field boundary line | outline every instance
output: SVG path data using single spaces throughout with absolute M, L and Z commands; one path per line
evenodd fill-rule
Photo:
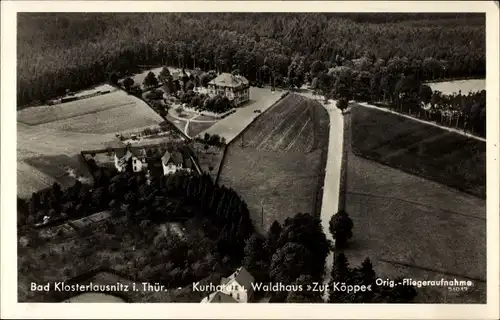
M 285 116 L 271 131 L 266 137 L 265 139 L 261 141 L 261 143 L 255 148 L 258 150 L 260 150 L 263 144 L 267 143 L 267 142 L 271 137 L 280 127 L 291 115 L 295 112 L 304 101 L 301 101 L 296 105 L 294 109 Z
M 308 107 L 303 111 L 301 112 L 299 116 L 280 138 L 277 143 L 273 146 L 273 150 L 275 150 L 282 142 L 285 137 L 286 139 L 286 137 L 297 122 L 301 120 L 302 115 L 309 111 L 309 107 Z M 309 122 L 310 118 L 309 118 L 306 123 Z
M 140 100 L 145 103 L 147 107 L 148 107 L 157 115 L 162 119 L 169 124 L 171 129 L 176 131 L 182 135 L 187 141 L 188 142 L 193 141 L 191 140 L 193 139 L 188 136 L 181 130 L 171 122 L 167 119 L 167 116 L 163 117 L 159 114 L 157 110 L 146 100 L 140 96 L 131 95 L 119 86 L 114 86 L 120 90 L 120 91 L 124 92 L 128 95 Z M 201 176 L 202 172 L 202 171 L 196 158 L 191 154 L 190 153 L 190 158 L 195 167 L 197 171 Z
M 484 78 L 470 77 L 459 77 L 453 78 L 453 77 L 451 78 L 447 78 L 432 80 L 426 80 L 424 84 L 432 83 L 436 83 L 451 82 L 457 81 L 476 80 L 485 80 Z M 482 91 L 480 90 L 479 90 L 477 91 Z
M 215 183 L 218 184 L 223 168 L 225 164 L 227 151 L 229 147 L 230 146 L 237 141 L 237 139 L 245 133 L 251 126 L 253 124 L 261 117 L 265 114 L 269 112 L 281 101 L 291 93 L 287 91 L 276 101 L 262 113 L 257 116 L 258 117 L 253 118 L 251 122 L 231 140 L 226 143 L 220 163 L 218 172 L 216 178 Z
M 178 128 L 170 121 L 165 117 L 163 117 L 158 113 L 156 109 L 151 106 L 144 98 L 137 96 L 133 95 L 129 93 L 119 86 L 115 85 L 113 86 L 127 95 L 142 101 L 143 102 L 151 109 L 152 109 L 155 114 L 156 114 L 162 119 L 166 122 L 167 122 L 176 130 L 189 141 L 191 140 L 190 138 L 185 135 L 183 131 Z
M 229 145 L 230 144 L 226 144 L 224 147 L 223 154 L 220 162 L 218 171 L 216 176 L 215 183 L 217 185 L 219 181 L 223 166 L 225 162 L 227 152 Z
M 264 113 L 271 110 L 272 109 L 273 109 L 280 104 L 278 103 L 280 102 L 286 98 L 286 96 L 282 98 L 281 98 L 278 100 L 265 111 Z M 262 129 L 255 137 L 255 138 L 257 141 L 263 136 L 261 135 L 265 135 L 265 133 Z M 279 118 L 284 112 L 277 114 L 277 118 Z M 255 123 L 253 122 L 251 122 L 247 127 L 251 126 L 249 125 Z M 261 116 L 257 116 L 256 121 L 257 119 Z M 253 142 L 254 139 L 250 140 Z M 287 95 L 288 97 L 288 94 Z
M 465 136 L 474 139 L 481 141 L 486 142 L 486 139 L 466 132 L 463 132 L 454 128 L 451 128 L 437 124 L 433 122 L 423 120 L 404 114 L 391 110 L 380 107 L 375 106 L 364 102 L 354 102 L 357 104 L 364 107 L 369 108 L 375 109 L 381 111 L 398 115 L 398 116 L 407 118 L 418 122 L 436 127 L 451 132 Z
M 437 134 L 410 145 L 404 148 L 402 148 L 398 150 L 383 156 L 382 160 L 386 160 L 392 157 L 397 156 L 398 156 L 415 147 L 422 143 L 424 143 L 433 142 L 433 141 L 449 135 L 453 133 L 447 132 L 442 132 L 444 133 Z
M 227 142 L 227 146 L 228 145 L 234 142 L 250 128 L 252 124 L 253 124 L 264 115 L 268 113 L 280 102 L 286 97 L 289 95 L 289 92 L 286 92 L 286 95 L 282 96 L 263 112 L 259 114 L 255 117 L 252 120 L 247 126 L 236 135 L 235 134 L 234 138 Z
M 311 120 L 310 117 L 303 126 L 299 132 L 296 136 L 285 149 L 285 151 L 288 151 L 293 145 L 297 140 L 300 135 L 307 125 Z
M 351 152 L 351 125 L 352 119 L 350 113 L 350 109 L 344 110 L 346 111 L 341 111 L 342 123 L 342 130 L 341 153 L 341 157 L 339 177 L 338 212 L 346 210 L 347 197 L 348 171 L 348 157 Z
M 324 140 L 325 143 L 321 149 L 320 164 L 318 168 L 318 175 L 315 193 L 315 197 L 313 206 L 314 214 L 321 219 L 323 198 L 324 196 L 324 191 L 326 176 L 326 168 L 328 161 L 329 137 L 331 128 L 331 119 L 328 110 L 319 103 L 318 107 L 313 105 L 313 112 L 316 112 L 315 107 L 320 108 L 326 112 L 328 117 L 328 122 L 326 126 L 325 125 L 326 131 L 325 133 L 328 138 Z M 314 148 L 315 130 L 315 121 L 311 121 L 313 122 L 311 131 L 313 136 L 312 143 Z M 320 123 L 317 119 L 319 118 L 315 116 L 313 119 Z M 322 127 L 318 125 L 319 130 Z
M 469 190 L 463 188 L 459 186 L 453 186 L 450 184 L 445 183 L 429 177 L 425 177 L 414 172 L 408 169 L 397 167 L 381 162 L 374 157 L 369 155 L 365 155 L 360 152 L 356 150 L 352 150 L 352 154 L 363 159 L 374 163 L 383 166 L 406 173 L 406 174 L 411 175 L 420 179 L 435 183 L 439 185 L 447 188 L 451 191 L 458 191 L 481 200 L 486 200 L 486 195 L 481 196 Z
M 481 278 L 473 277 L 451 272 L 441 269 L 437 269 L 420 266 L 396 261 L 389 260 L 382 258 L 378 258 L 377 260 L 385 263 L 389 263 L 389 264 L 402 266 L 415 269 L 419 269 L 425 271 L 433 272 L 455 277 L 462 278 L 469 280 L 477 281 L 478 282 L 484 283 L 488 282 L 485 279 Z
M 426 207 L 435 210 L 440 211 L 454 215 L 458 215 L 479 220 L 486 221 L 486 218 L 483 218 L 454 211 L 437 207 L 435 207 L 414 201 L 402 199 L 402 198 L 384 196 L 382 195 L 369 194 L 367 193 L 347 191 L 347 194 L 371 198 L 378 198 L 390 200 L 403 202 L 414 205 Z M 432 213 L 427 213 L 430 214 Z
M 98 113 L 104 111 L 111 110 L 116 108 L 123 107 L 135 104 L 134 102 L 129 102 L 131 103 L 113 105 L 109 107 L 102 109 L 86 112 L 70 116 L 58 118 L 58 119 L 31 124 L 18 120 L 18 122 L 22 123 L 22 124 L 34 127 L 41 125 L 47 124 L 69 119 L 87 115 L 92 114 Z

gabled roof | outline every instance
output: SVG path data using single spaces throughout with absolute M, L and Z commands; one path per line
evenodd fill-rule
M 237 301 L 232 297 L 231 296 L 219 291 L 215 291 L 217 292 L 212 293 L 209 295 L 207 300 L 202 300 L 202 302 L 211 303 L 238 303 L 238 301 Z
M 235 281 L 242 286 L 249 292 L 253 291 L 251 283 L 252 284 L 253 283 L 255 279 L 254 278 L 244 267 L 240 267 L 232 274 L 227 278 L 223 278 L 221 281 L 221 285 L 224 285 L 229 283 L 234 280 Z
M 125 148 L 121 148 L 123 149 L 116 149 L 115 152 L 116 156 L 121 160 L 123 160 L 125 161 L 129 159 L 133 156 L 132 152 L 129 149 Z
M 200 76 L 204 73 L 200 68 L 196 68 L 196 69 L 190 71 L 190 75 L 196 76 Z
M 232 87 L 236 87 L 245 86 L 249 84 L 248 80 L 245 77 L 237 75 L 233 75 L 229 73 L 222 73 L 217 77 L 209 82 L 209 84 L 212 84 L 217 86 Z
M 137 155 L 137 156 L 145 158 L 147 157 L 147 153 L 145 148 L 143 148 L 139 150 L 135 153 L 133 151 L 131 152 Z
M 170 162 L 172 162 L 176 165 L 180 165 L 183 164 L 183 157 L 181 153 L 178 151 L 176 150 L 171 152 L 167 151 L 165 153 L 162 157 L 161 159 L 163 164 L 166 165 Z
M 145 149 L 139 150 L 135 150 L 128 147 L 124 147 L 126 148 L 115 149 L 115 155 L 120 159 L 127 160 L 134 156 L 138 158 L 147 157 Z

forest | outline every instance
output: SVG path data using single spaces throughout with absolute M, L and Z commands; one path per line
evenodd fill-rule
M 143 221 L 147 221 L 157 224 L 168 221 L 183 221 L 187 219 L 195 218 L 203 222 L 205 235 L 209 238 L 221 239 L 217 243 L 222 257 L 227 256 L 237 260 L 241 259 L 245 240 L 249 237 L 253 229 L 246 205 L 233 190 L 214 184 L 208 175 L 194 176 L 184 173 L 178 173 L 173 175 L 148 178 L 143 174 L 135 174 L 127 172 L 121 173 L 114 172 L 114 174 L 107 173 L 95 183 L 93 190 L 77 181 L 74 186 L 64 190 L 56 183 L 52 188 L 35 193 L 29 201 L 18 199 L 18 225 L 25 230 L 36 222 L 40 222 L 44 216 L 48 215 L 51 221 L 55 221 L 79 218 L 87 215 L 109 209 L 115 217 L 126 216 L 133 224 L 138 225 Z
M 230 72 L 236 70 L 251 81 L 279 81 L 300 67 L 309 72 L 314 62 L 319 61 L 329 68 L 341 66 L 343 62 L 364 57 L 373 62 L 379 61 L 384 65 L 396 60 L 399 69 L 417 74 L 420 80 L 477 77 L 485 77 L 485 14 L 414 14 L 278 13 L 67 13 L 20 13 L 18 17 L 18 82 L 18 108 L 60 95 L 67 89 L 75 91 L 106 81 L 112 73 L 127 74 L 141 65 L 164 65 Z

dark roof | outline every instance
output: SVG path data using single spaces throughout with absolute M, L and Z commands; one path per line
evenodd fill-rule
M 221 284 L 224 285 L 234 280 L 239 284 L 245 288 L 248 292 L 252 292 L 252 285 L 251 285 L 254 281 L 255 280 L 253 276 L 243 267 L 240 267 L 232 274 L 227 278 L 223 278 L 221 281 Z
M 128 159 L 129 158 L 133 155 L 132 154 L 127 148 L 122 148 L 120 149 L 115 149 L 115 153 L 116 155 L 119 159 L 126 158 Z
M 116 149 L 124 149 L 126 148 L 126 144 L 121 141 L 117 139 L 115 139 L 109 144 L 107 146 L 108 149 L 113 149 L 113 151 L 117 152 L 120 151 Z M 122 153 L 123 156 L 125 154 L 125 150 L 119 152 L 123 152 Z
M 248 81 L 245 77 L 237 75 L 233 75 L 229 73 L 222 73 L 217 77 L 209 82 L 209 84 L 212 84 L 217 86 L 230 87 L 236 88 L 237 87 L 246 86 L 250 83 Z
M 177 165 L 183 164 L 183 155 L 178 151 L 171 151 L 173 152 L 166 151 L 162 158 L 161 157 L 163 164 L 167 165 L 170 161 Z
M 137 150 L 132 148 L 124 147 L 126 148 L 115 149 L 115 153 L 118 158 L 122 158 L 126 157 L 127 159 L 133 156 L 137 157 L 138 158 L 147 157 L 146 152 L 144 148 L 140 150 Z
M 190 74 L 191 72 L 191 75 L 196 76 L 201 76 L 204 72 L 199 68 L 195 68 L 197 69 L 191 70 Z
M 234 298 L 227 294 L 218 291 L 209 295 L 208 302 L 211 303 L 237 303 L 237 302 Z

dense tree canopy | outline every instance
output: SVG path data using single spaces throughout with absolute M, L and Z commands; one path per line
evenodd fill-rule
M 299 213 L 293 217 L 286 219 L 278 241 L 278 248 L 282 248 L 289 243 L 297 243 L 303 245 L 312 255 L 311 260 L 307 262 L 311 265 L 311 273 L 308 273 L 315 279 L 321 280 L 323 276 L 326 258 L 330 250 L 330 245 L 322 228 L 320 219 L 309 214 L 303 213 Z M 300 274 L 306 274 L 304 271 Z M 292 279 L 292 281 L 296 279 L 296 277 Z
M 388 280 L 386 284 L 377 285 L 377 275 L 369 258 L 365 258 L 360 267 L 350 267 L 347 257 L 342 253 L 335 254 L 329 286 L 329 303 L 407 303 L 412 301 L 417 295 L 415 288 L 410 285 L 402 285 L 403 281 L 400 277 L 392 280 L 395 286 L 390 286 Z M 370 290 L 342 290 L 342 285 L 361 286 L 370 287 Z
M 285 302 L 292 303 L 320 303 L 324 302 L 322 298 L 322 292 L 316 289 L 318 288 L 314 286 L 314 279 L 309 275 L 300 275 L 294 282 L 292 287 L 293 289 L 289 291 Z
M 268 281 L 269 275 L 269 270 L 270 254 L 265 245 L 265 239 L 261 237 L 254 233 L 247 241 L 244 250 L 244 256 L 243 265 L 254 277 L 257 281 L 261 282 Z
M 171 13 L 21 13 L 18 17 L 18 104 L 21 106 L 36 100 L 44 100 L 61 93 L 66 89 L 77 90 L 102 82 L 135 69 L 138 65 L 155 64 L 231 72 L 236 69 L 248 79 L 274 83 L 284 77 L 289 77 L 289 83 L 297 85 L 303 80 L 306 72 L 311 74 L 364 57 L 375 62 L 379 61 L 390 70 L 415 70 L 420 79 L 478 76 L 485 76 L 485 15 L 387 14 L 280 13 Z M 354 65 L 365 69 L 365 62 L 361 60 Z M 366 82 L 361 74 L 359 81 Z
M 110 210 L 116 217 L 125 216 L 133 225 L 140 225 L 142 221 L 146 220 L 156 224 L 168 221 L 175 221 L 196 218 L 204 228 L 205 236 L 216 241 L 218 252 L 221 256 L 227 256 L 239 262 L 242 258 L 245 242 L 253 233 L 253 227 L 246 204 L 234 190 L 214 184 L 210 176 L 206 175 L 197 176 L 182 172 L 166 176 L 150 177 L 149 182 L 144 173 L 133 173 L 127 172 L 119 173 L 100 170 L 101 179 L 95 182 L 93 189 L 77 181 L 73 186 L 63 191 L 58 184 L 54 184 L 52 188 L 34 194 L 29 201 L 18 201 L 19 223 L 25 225 L 42 222 L 43 217 L 47 216 L 53 221 L 78 218 L 104 210 Z

